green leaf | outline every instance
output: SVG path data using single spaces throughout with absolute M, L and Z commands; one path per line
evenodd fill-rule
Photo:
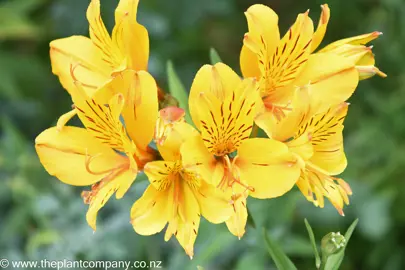
M 177 99 L 179 103 L 179 107 L 185 110 L 186 115 L 185 117 L 187 122 L 191 124 L 192 124 L 192 121 L 189 113 L 188 104 L 188 95 L 186 90 L 184 86 L 178 76 L 171 61 L 167 61 L 167 71 L 169 90 L 172 95 Z
M 315 240 L 315 237 L 312 229 L 309 223 L 306 218 L 304 220 L 306 228 L 307 229 L 311 244 L 312 244 L 313 249 L 315 257 L 316 262 L 316 266 L 318 270 L 319 269 L 321 264 L 321 260 L 320 257 Z
M 248 207 L 247 209 L 248 216 L 247 219 L 247 224 L 251 226 L 251 227 L 255 229 L 256 227 L 255 220 L 254 222 L 253 216 L 252 216 L 250 211 Z
M 263 232 L 265 241 L 268 251 L 272 258 L 278 270 L 293 270 L 297 269 L 290 259 L 287 256 L 282 250 L 279 245 L 275 242 L 269 237 L 265 228 L 263 228 Z
M 327 258 L 325 265 L 322 269 L 327 270 L 339 270 L 339 268 L 342 262 L 344 257 L 344 253 L 353 232 L 357 225 L 358 221 L 358 219 L 356 219 L 350 226 L 346 232 L 345 235 L 346 243 L 344 247 L 337 253 L 332 255 Z
M 217 63 L 222 62 L 222 61 L 217 51 L 213 48 L 211 48 L 210 51 L 210 61 L 212 65 L 215 65 Z

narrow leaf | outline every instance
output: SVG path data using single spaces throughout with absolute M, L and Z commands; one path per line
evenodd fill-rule
M 304 220 L 306 228 L 307 229 L 311 244 L 312 244 L 313 249 L 315 257 L 316 262 L 316 266 L 318 270 L 319 269 L 321 264 L 321 261 L 319 253 L 317 247 L 314 234 L 312 229 L 309 223 L 306 218 Z
M 222 62 L 222 61 L 217 51 L 213 48 L 211 48 L 210 51 L 210 61 L 212 65 L 215 65 L 217 63 Z
M 337 253 L 330 256 L 328 258 L 323 269 L 326 270 L 339 270 L 339 268 L 344 258 L 344 253 L 353 232 L 357 225 L 358 221 L 358 219 L 356 219 L 350 226 L 346 232 L 345 235 L 346 243 L 344 247 Z
M 189 112 L 188 105 L 188 94 L 184 86 L 178 76 L 171 61 L 167 61 L 167 68 L 168 84 L 170 93 L 177 99 L 179 103 L 179 107 L 185 110 L 186 115 L 185 117 L 187 122 L 191 124 L 192 122 Z
M 295 270 L 297 269 L 290 259 L 287 256 L 282 250 L 279 245 L 275 242 L 269 237 L 265 228 L 263 228 L 263 233 L 266 244 L 268 251 L 274 262 L 278 270 Z

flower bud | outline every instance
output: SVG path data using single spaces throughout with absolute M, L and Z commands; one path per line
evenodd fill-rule
M 324 256 L 329 256 L 336 253 L 345 246 L 346 242 L 346 240 L 344 236 L 340 234 L 340 232 L 334 233 L 336 232 L 331 232 L 323 237 L 321 243 L 321 249 Z

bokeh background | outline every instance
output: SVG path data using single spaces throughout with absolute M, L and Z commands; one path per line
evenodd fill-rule
M 68 186 L 47 174 L 39 162 L 34 149 L 34 139 L 43 130 L 55 124 L 58 116 L 70 109 L 71 100 L 51 71 L 49 56 L 49 41 L 76 34 L 88 35 L 88 26 L 85 16 L 88 0 L 0 0 L 0 253 L 0 257 L 18 260 L 38 259 L 129 260 L 161 260 L 165 269 L 196 269 L 197 264 L 209 269 L 275 269 L 264 243 L 260 227 L 265 227 L 300 269 L 314 269 L 314 258 L 303 220 L 307 218 L 313 227 L 318 243 L 322 236 L 332 231 L 344 231 L 355 218 L 361 219 L 350 241 L 341 269 L 405 269 L 405 139 L 405 20 L 405 2 L 401 0 L 353 0 L 349 1 L 287 0 L 250 1 L 246 0 L 140 0 L 139 21 L 149 29 L 151 45 L 150 70 L 163 88 L 168 87 L 165 69 L 167 60 L 172 60 L 185 86 L 189 89 L 194 75 L 200 66 L 209 62 L 209 48 L 215 47 L 223 61 L 239 71 L 238 57 L 243 35 L 247 30 L 244 12 L 250 5 L 259 2 L 269 5 L 279 14 L 282 34 L 294 21 L 297 13 L 310 9 L 310 14 L 317 25 L 321 4 L 328 3 L 332 13 L 325 42 L 377 30 L 385 34 L 373 42 L 378 67 L 389 75 L 386 79 L 377 77 L 361 82 L 353 97 L 345 125 L 345 147 L 349 165 L 343 176 L 355 192 L 345 210 L 346 216 L 342 218 L 329 204 L 323 209 L 315 208 L 295 189 L 281 198 L 266 201 L 250 200 L 248 204 L 257 228 L 248 227 L 246 235 L 240 240 L 228 233 L 224 224 L 215 226 L 202 221 L 195 249 L 195 257 L 191 262 L 173 237 L 168 243 L 163 241 L 163 233 L 148 238 L 136 235 L 129 223 L 129 208 L 146 186 L 146 181 L 136 184 L 121 201 L 112 199 L 100 213 L 97 232 L 93 234 L 85 221 L 86 207 L 80 197 L 81 189 Z M 111 30 L 117 0 L 101 0 L 103 17 Z

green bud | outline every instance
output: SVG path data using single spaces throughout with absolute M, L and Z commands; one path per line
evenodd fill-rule
M 340 234 L 340 232 L 334 233 L 336 232 L 331 232 L 323 237 L 321 242 L 321 246 L 322 254 L 325 256 L 329 256 L 336 253 L 345 246 L 346 242 L 346 240 L 344 236 Z

